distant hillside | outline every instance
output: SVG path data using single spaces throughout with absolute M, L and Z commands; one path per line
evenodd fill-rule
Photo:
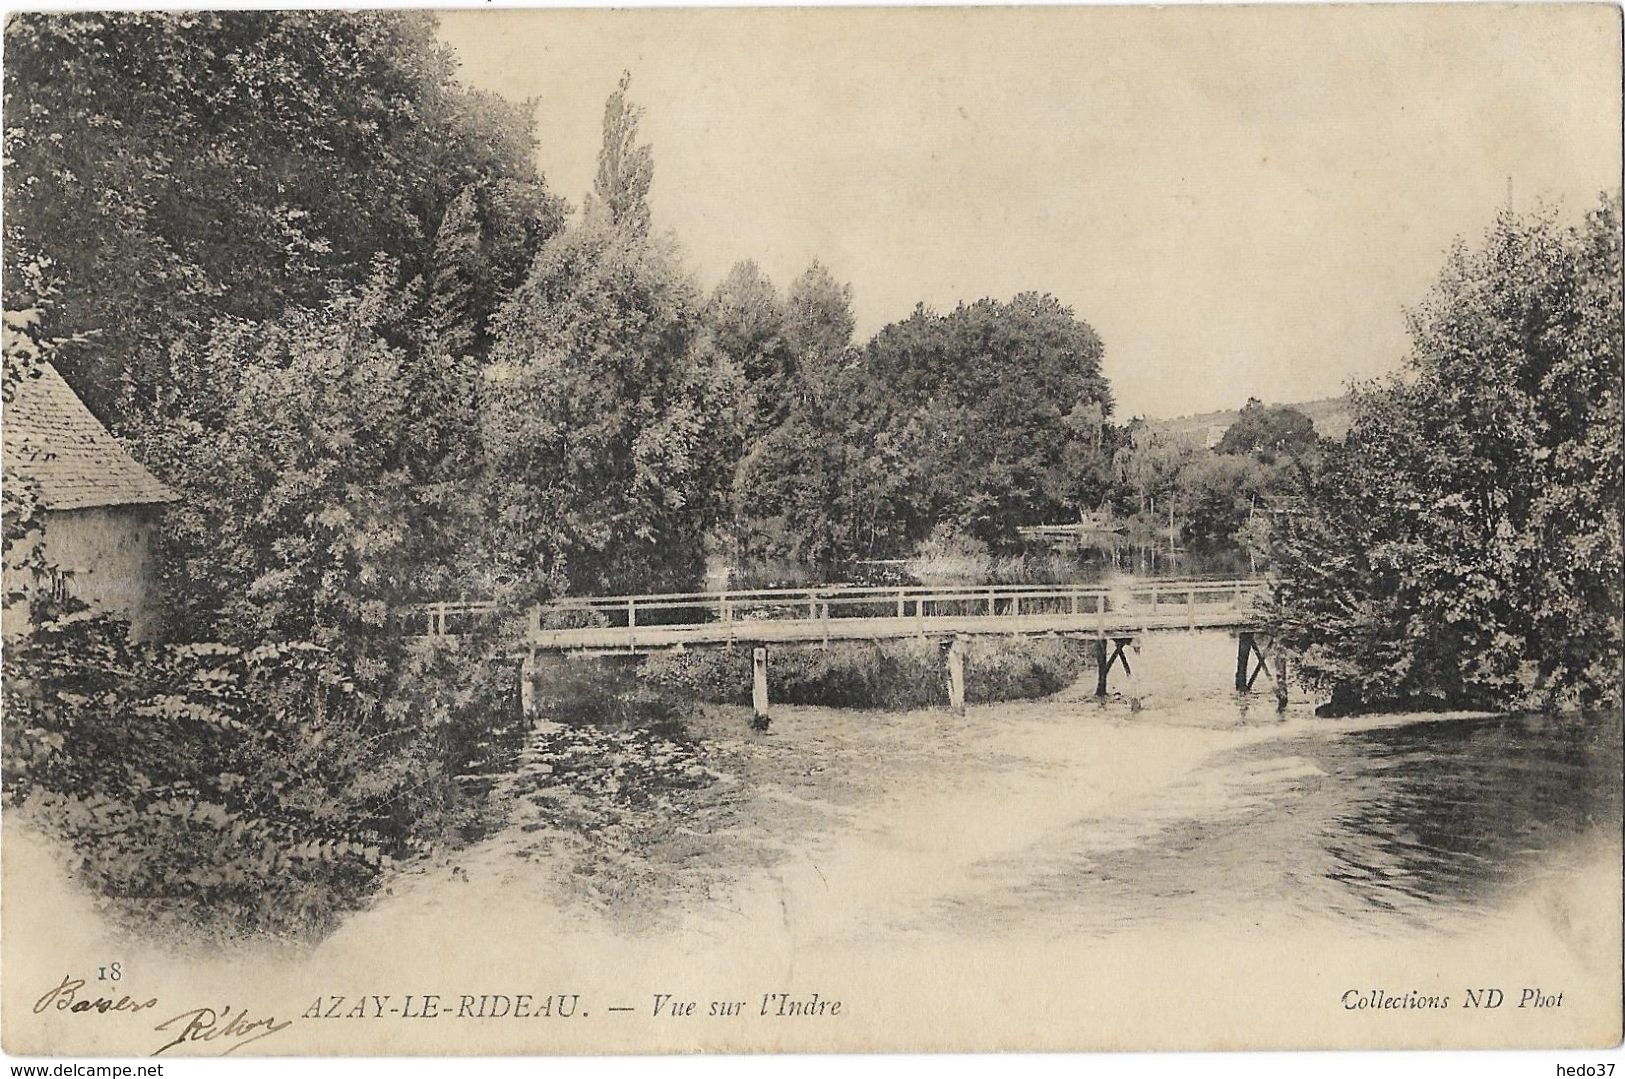
M 1225 431 L 1239 417 L 1239 408 L 1168 419 L 1147 419 L 1148 429 L 1204 445 L 1214 445 Z M 1352 408 L 1346 395 L 1306 402 L 1285 403 L 1285 407 L 1293 408 L 1307 415 L 1314 423 L 1317 433 L 1328 438 L 1343 439 L 1352 423 Z

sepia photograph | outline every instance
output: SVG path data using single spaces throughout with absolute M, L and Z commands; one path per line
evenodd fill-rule
M 3 772 L 0 776 L 0 1042 L 14 1059 L 1613 1049 L 1622 1041 L 1622 557 L 1621 8 L 1601 3 L 1380 5 L 6 11 L 3 38 Z

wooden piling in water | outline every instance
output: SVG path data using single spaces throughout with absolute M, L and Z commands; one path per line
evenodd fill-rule
M 947 682 L 950 708 L 957 713 L 963 715 L 965 708 L 965 654 L 962 636 L 955 634 L 946 650 Z
M 1124 672 L 1124 694 L 1129 703 L 1131 711 L 1137 712 L 1142 709 L 1142 701 L 1138 689 L 1137 677 L 1130 663 L 1128 651 L 1133 651 L 1138 657 L 1139 647 L 1139 638 L 1134 638 L 1118 642 L 1118 654 L 1121 659 Z
M 522 715 L 527 721 L 531 720 L 536 711 L 535 692 L 535 654 L 531 651 L 520 663 L 520 699 Z
M 1112 668 L 1120 663 L 1123 673 L 1125 698 L 1129 701 L 1132 711 L 1140 711 L 1141 702 L 1137 689 L 1137 679 L 1130 660 L 1130 651 L 1138 653 L 1138 637 L 1096 637 L 1097 678 L 1096 697 L 1105 697 L 1108 692 L 1109 674 Z
M 1249 688 L 1248 676 L 1250 663 L 1254 647 L 1254 634 L 1249 631 L 1243 631 L 1238 634 L 1238 647 L 1235 672 L 1235 691 L 1240 692 L 1246 692 Z
M 765 647 L 755 647 L 753 651 L 753 690 L 752 694 L 753 710 L 753 718 L 758 724 L 767 720 L 769 704 L 767 674 L 767 651 Z

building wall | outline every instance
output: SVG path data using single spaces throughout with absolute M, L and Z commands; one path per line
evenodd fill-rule
M 159 625 L 158 582 L 153 551 L 160 507 L 136 505 L 45 511 L 45 561 L 63 572 L 65 591 L 96 609 L 130 621 L 133 637 L 145 640 L 155 636 Z M 21 628 L 10 624 L 6 628 L 7 636 Z

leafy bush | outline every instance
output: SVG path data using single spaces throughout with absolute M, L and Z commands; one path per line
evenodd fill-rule
M 386 856 L 402 852 L 405 838 L 392 830 L 392 803 L 405 792 L 369 768 L 368 731 L 354 719 L 349 688 L 329 678 L 320 650 L 307 645 L 274 645 L 249 650 L 223 645 L 160 647 L 132 644 L 120 623 L 82 613 L 45 620 L 8 650 L 5 692 L 7 798 L 72 844 L 81 859 L 80 875 L 93 890 L 116 897 L 169 900 L 244 927 L 290 929 L 314 914 L 317 928 L 334 909 L 352 904 L 376 876 Z M 313 885 L 326 895 L 319 911 L 309 909 Z
M 490 707 L 502 680 L 490 664 L 443 657 L 423 660 L 425 666 L 457 666 L 422 684 L 446 687 L 412 703 L 410 724 L 396 724 L 354 690 L 323 649 L 306 643 L 269 644 L 249 649 L 225 644 L 154 645 L 132 642 L 123 623 L 87 612 L 37 610 L 34 632 L 7 646 L 4 780 L 8 802 L 73 847 L 85 885 L 166 922 L 184 922 L 222 936 L 261 933 L 316 937 L 371 890 L 387 860 L 407 855 L 436 833 L 458 801 L 451 774 L 477 752 L 466 713 Z
M 925 584 L 935 584 L 985 581 L 989 579 L 992 561 L 988 544 L 973 535 L 958 531 L 949 523 L 937 524 L 926 539 L 921 541 L 906 566 L 910 574 Z
M 385 254 L 427 281 L 449 285 L 437 314 L 478 346 L 489 314 L 565 215 L 536 170 L 530 108 L 459 84 L 454 53 L 437 37 L 435 17 L 426 12 L 74 12 L 24 14 L 6 23 L 5 301 L 12 311 L 36 302 L 23 269 L 36 260 L 49 265 L 61 297 L 47 321 L 54 336 L 87 335 L 55 359 L 58 368 L 95 410 L 126 434 L 135 397 L 209 399 L 209 385 L 174 377 L 173 354 L 197 355 L 195 333 L 221 318 L 258 322 L 320 303 L 331 287 L 361 283 L 374 256 Z M 201 226 L 230 221 L 230 233 L 207 240 Z

